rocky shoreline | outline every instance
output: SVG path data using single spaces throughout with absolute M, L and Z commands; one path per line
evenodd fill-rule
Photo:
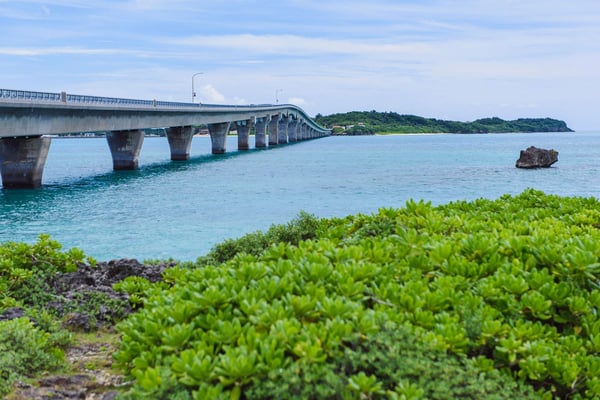
M 112 285 L 128 277 L 134 276 L 144 278 L 151 282 L 156 282 L 162 280 L 162 272 L 166 269 L 173 266 L 177 263 L 163 263 L 155 265 L 145 265 L 134 259 L 120 259 L 99 263 L 95 266 L 85 265 L 80 266 L 76 272 L 60 274 L 52 284 L 53 288 L 59 296 L 70 301 L 85 301 L 92 294 L 103 293 L 109 300 L 126 300 L 128 296 L 113 289 Z M 94 316 L 77 313 L 69 313 L 67 322 L 69 329 L 87 331 L 103 328 L 115 319 L 121 319 L 133 311 L 130 304 L 126 303 L 125 309 L 117 309 L 101 306 L 98 313 Z M 60 301 L 48 305 L 63 315 L 62 309 L 64 302 Z
M 112 285 L 130 276 L 142 277 L 152 282 L 160 281 L 164 270 L 177 264 L 173 261 L 154 265 L 140 263 L 137 259 L 120 259 L 106 262 L 100 262 L 95 265 L 80 265 L 77 271 L 70 273 L 59 273 L 49 284 L 57 301 L 49 303 L 47 307 L 62 316 L 65 327 L 74 332 L 86 332 L 91 334 L 94 340 L 77 342 L 66 349 L 66 357 L 70 366 L 69 373 L 42 377 L 32 384 L 22 382 L 17 384 L 14 392 L 8 396 L 7 400 L 43 399 L 64 400 L 76 399 L 97 400 L 113 400 L 119 392 L 118 388 L 127 385 L 120 374 L 112 368 L 112 354 L 117 350 L 112 321 L 125 317 L 134 311 L 127 302 L 127 295 L 113 290 Z M 118 301 L 125 306 L 117 309 L 106 305 L 99 305 L 98 312 L 93 315 L 83 312 L 73 312 L 66 306 L 73 302 L 83 302 L 96 298 L 101 293 L 105 299 Z M 11 308 L 0 314 L 0 320 L 8 320 L 25 316 L 25 310 L 18 308 Z

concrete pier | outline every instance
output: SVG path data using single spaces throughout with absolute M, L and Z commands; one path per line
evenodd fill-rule
M 279 125 L 280 115 L 276 114 L 278 115 L 272 115 L 270 121 L 268 125 L 268 140 L 269 146 L 274 146 L 278 144 L 278 131 Z
M 288 125 L 288 141 L 291 142 L 295 142 L 298 140 L 297 136 L 297 132 L 299 124 L 300 124 L 300 120 L 296 119 L 292 119 Z
M 76 95 L 64 92 L 54 93 L 1 89 L 0 94 L 0 151 L 1 175 L 4 187 L 35 187 L 41 184 L 43 170 L 48 153 L 51 135 L 74 133 L 105 132 L 113 163 L 114 170 L 130 170 L 139 168 L 138 160 L 144 140 L 144 129 L 166 129 L 172 160 L 189 160 L 194 126 L 208 126 L 213 154 L 225 153 L 227 136 L 230 128 L 238 131 L 238 150 L 250 149 L 249 131 L 255 130 L 255 148 L 264 148 L 290 142 L 325 136 L 331 132 L 318 124 L 300 108 L 291 104 L 258 104 L 244 105 L 193 103 Z
M 270 117 L 257 117 L 254 125 L 255 137 L 255 148 L 267 148 L 266 139 L 266 132 L 267 126 L 270 120 Z
M 39 137 L 28 137 L 2 138 L 0 141 L 0 157 L 1 163 L 0 172 L 2 179 L 2 184 L 4 188 L 36 188 L 41 186 L 43 170 L 47 157 L 51 141 L 49 137 Z
M 291 116 L 287 115 L 286 116 L 282 116 L 282 117 L 279 122 L 278 131 L 278 144 L 287 144 L 288 142 L 288 126 L 290 121 L 290 117 Z
M 218 123 L 208 124 L 208 128 L 211 139 L 212 145 L 212 154 L 224 154 L 226 151 L 226 139 L 230 128 L 231 122 L 224 122 Z
M 249 120 L 237 121 L 236 125 L 238 140 L 238 150 L 249 150 L 249 132 L 252 125 L 252 119 L 247 119 Z
M 193 135 L 193 126 L 181 126 L 179 127 L 171 127 L 166 129 L 166 133 L 171 153 L 171 160 L 181 161 L 190 159 L 190 152 Z
M 304 133 L 304 127 L 307 125 L 301 120 L 300 119 L 298 125 L 297 123 L 296 132 L 296 139 L 297 141 L 301 141 L 304 140 L 304 136 L 303 131 Z
M 114 131 L 108 132 L 106 136 L 113 160 L 113 170 L 133 170 L 138 168 L 138 159 L 144 139 L 144 132 L 141 130 L 124 130 L 122 131 Z

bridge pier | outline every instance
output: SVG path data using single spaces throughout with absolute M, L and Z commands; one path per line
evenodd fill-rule
M 300 121 L 298 124 L 297 128 L 296 126 L 296 140 L 299 141 L 304 140 L 304 128 L 306 125 L 307 124 L 303 121 Z
M 166 133 L 171 153 L 171 160 L 188 160 L 190 157 L 190 152 L 193 135 L 193 130 L 192 126 L 182 126 L 178 127 L 171 127 L 166 129 Z
M 299 119 L 292 119 L 288 125 L 288 141 L 291 142 L 295 142 L 298 140 L 297 137 L 297 132 L 300 121 Z
M 269 117 L 257 117 L 254 125 L 255 135 L 255 148 L 263 148 L 267 147 L 266 140 L 266 131 L 269 120 Z
M 113 170 L 133 170 L 138 168 L 138 159 L 144 139 L 144 132 L 141 130 L 124 130 L 120 131 L 109 131 L 106 136 L 113 160 Z
M 238 141 L 238 150 L 249 150 L 249 132 L 252 125 L 252 119 L 248 119 L 246 120 L 236 122 Z
M 48 135 L 83 132 L 105 132 L 115 170 L 129 170 L 138 168 L 139 156 L 144 139 L 143 129 L 161 129 L 166 127 L 172 160 L 189 160 L 193 131 L 191 126 L 209 122 L 213 154 L 226 153 L 226 138 L 232 123 L 238 122 L 238 150 L 250 148 L 248 134 L 254 124 L 255 148 L 264 148 L 290 142 L 327 136 L 330 131 L 316 124 L 301 108 L 290 104 L 226 105 L 189 103 L 76 95 L 65 93 L 49 93 L 2 89 L 0 93 L 0 175 L 3 187 L 36 187 L 41 185 L 42 176 L 51 140 Z
M 290 121 L 290 117 L 289 115 L 287 116 L 282 116 L 282 117 L 279 122 L 278 131 L 278 144 L 287 144 L 288 142 L 288 126 Z
M 0 172 L 2 179 L 2 184 L 4 188 L 36 188 L 41 186 L 43 170 L 47 157 L 51 141 L 49 137 L 36 136 L 38 137 L 18 137 L 2 138 L 0 141 L 0 157 L 1 163 Z
M 208 124 L 208 128 L 211 139 L 212 145 L 212 154 L 224 154 L 226 151 L 226 139 L 230 128 L 231 122 L 225 122 L 221 123 L 216 123 Z
M 270 121 L 268 125 L 268 140 L 269 146 L 273 146 L 278 144 L 278 129 L 279 125 L 280 115 L 277 114 L 272 116 Z

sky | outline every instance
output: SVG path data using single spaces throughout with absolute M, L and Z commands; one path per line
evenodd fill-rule
M 563 119 L 574 130 L 600 130 L 600 0 L 189 0 L 0 0 L 0 88 L 167 101 L 192 101 L 192 85 L 200 102 L 229 104 L 294 103 L 311 115 L 355 111 L 387 111 L 443 119 L 466 121 L 495 116 L 505 119 L 544 117 Z

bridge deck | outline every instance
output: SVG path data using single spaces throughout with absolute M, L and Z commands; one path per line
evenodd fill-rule
M 315 138 L 329 135 L 330 131 L 320 126 L 300 108 L 291 104 L 226 105 L 173 102 L 76 95 L 64 93 L 50 93 L 0 89 L 0 156 L 3 187 L 36 187 L 41 185 L 43 169 L 50 145 L 49 135 L 59 134 L 93 132 L 105 132 L 113 160 L 114 169 L 133 169 L 137 167 L 145 129 L 164 128 L 169 141 L 172 160 L 188 160 L 194 126 L 207 125 L 211 138 L 213 154 L 224 153 L 227 134 L 232 126 L 238 131 L 238 149 L 248 149 L 248 133 L 252 126 L 255 130 L 255 147 L 266 147 L 265 136 L 269 135 L 269 146 Z

